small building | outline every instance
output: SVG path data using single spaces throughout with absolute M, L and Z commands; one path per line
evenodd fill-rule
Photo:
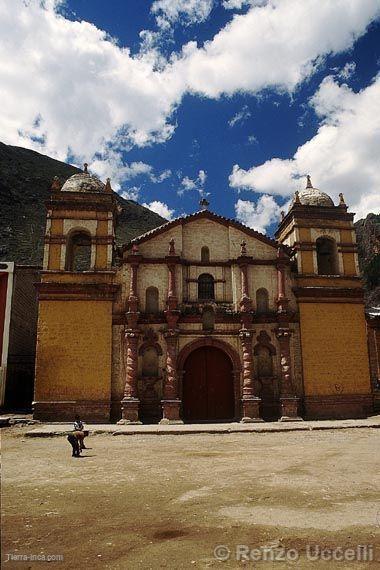
M 0 407 L 7 409 L 29 411 L 33 397 L 38 305 L 35 286 L 39 279 L 40 268 L 36 266 L 17 265 L 13 262 L 0 263 L 0 347 L 1 351 L 0 368 Z
M 69 420 L 77 413 L 91 422 L 193 422 L 291 420 L 306 418 L 349 418 L 365 416 L 373 411 L 362 284 L 359 274 L 353 217 L 341 196 L 337 206 L 326 193 L 312 187 L 309 176 L 306 188 L 296 193 L 287 215 L 283 216 L 274 239 L 210 211 L 204 199 L 199 212 L 173 220 L 138 237 L 116 249 L 114 241 L 115 198 L 108 179 L 105 185 L 86 171 L 69 178 L 61 188 L 57 180 L 53 184 L 48 209 L 43 269 L 38 287 L 39 304 L 34 415 L 38 420 Z

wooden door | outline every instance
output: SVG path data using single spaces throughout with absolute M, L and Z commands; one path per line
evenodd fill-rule
M 193 351 L 186 360 L 184 368 L 183 387 L 183 411 L 184 419 L 188 421 L 213 421 L 232 420 L 234 416 L 234 393 L 232 364 L 228 356 L 220 349 L 213 347 L 202 347 Z

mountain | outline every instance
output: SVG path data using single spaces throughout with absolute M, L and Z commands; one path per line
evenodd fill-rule
M 49 199 L 52 180 L 56 175 L 63 181 L 80 170 L 70 165 L 28 149 L 6 145 L 0 142 L 0 261 L 14 262 L 25 265 L 42 265 L 46 216 L 45 201 Z M 167 222 L 164 218 L 131 200 L 126 200 L 116 194 L 120 209 L 115 229 L 117 245 L 121 245 L 129 240 Z
M 380 306 L 380 214 L 375 214 L 371 213 L 364 219 L 359 220 L 355 225 L 357 236 L 359 260 L 359 264 L 365 281 L 366 299 L 366 303 L 368 307 Z

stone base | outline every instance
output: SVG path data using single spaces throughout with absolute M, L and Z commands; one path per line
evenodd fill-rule
M 110 401 L 80 400 L 75 400 L 73 401 L 34 401 L 32 404 L 34 419 L 46 422 L 73 422 L 77 414 L 82 420 L 87 423 L 102 424 L 110 422 Z
M 283 422 L 292 421 L 292 422 L 297 421 L 304 421 L 298 414 L 298 410 L 299 398 L 293 397 L 284 397 L 280 398 L 281 410 L 281 417 L 279 421 Z
M 117 423 L 118 425 L 141 424 L 139 420 L 139 398 L 124 398 L 121 402 L 121 407 L 122 415 L 121 419 Z
M 254 397 L 250 398 L 243 398 L 242 400 L 243 412 L 243 416 L 240 423 L 252 423 L 261 422 L 265 421 L 260 417 L 260 407 L 261 399 L 259 398 Z
M 178 400 L 162 400 L 163 417 L 159 423 L 164 425 L 167 424 L 184 424 L 180 417 L 179 413 L 181 402 L 178 398 Z
M 304 401 L 305 416 L 307 420 L 322 419 L 349 419 L 364 418 L 374 413 L 374 400 L 372 395 L 366 394 L 336 394 L 332 395 L 305 396 Z

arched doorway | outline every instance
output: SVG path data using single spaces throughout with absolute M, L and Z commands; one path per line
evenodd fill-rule
M 235 416 L 235 407 L 234 386 L 233 367 L 230 357 L 220 348 L 213 346 L 202 346 L 193 350 L 187 357 L 184 363 L 183 370 L 184 370 L 182 387 L 183 419 L 190 422 L 209 421 L 232 421 Z

